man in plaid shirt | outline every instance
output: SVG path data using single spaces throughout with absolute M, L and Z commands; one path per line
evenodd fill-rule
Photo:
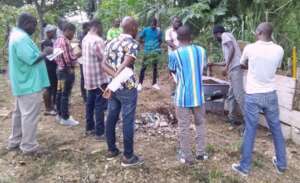
M 109 81 L 108 75 L 102 70 L 101 63 L 103 62 L 104 58 L 103 54 L 105 45 L 104 40 L 100 37 L 102 30 L 101 24 L 98 20 L 94 20 L 90 22 L 90 30 L 84 38 L 82 42 L 82 60 L 84 80 L 84 86 L 87 91 L 86 112 L 86 135 L 96 135 L 96 140 L 104 140 L 104 128 L 105 130 L 104 121 L 104 112 L 106 108 L 107 103 L 106 99 L 102 97 L 103 91 Z
M 81 55 L 80 53 L 76 54 L 73 51 L 71 47 L 71 40 L 73 39 L 76 29 L 74 25 L 70 23 L 66 23 L 63 28 L 63 35 L 59 36 L 54 45 L 54 48 L 59 48 L 64 50 L 63 54 L 56 58 L 57 67 L 57 71 L 58 87 L 56 99 L 57 112 L 57 116 L 56 118 L 59 123 L 63 125 L 71 126 L 75 126 L 79 124 L 79 122 L 74 120 L 69 113 L 69 99 L 73 86 L 75 79 L 75 74 L 74 69 L 76 62 L 77 58 Z

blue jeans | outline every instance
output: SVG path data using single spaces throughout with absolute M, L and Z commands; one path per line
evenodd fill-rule
M 70 69 L 58 70 L 57 71 L 57 77 L 58 81 L 56 98 L 56 102 L 57 112 L 60 117 L 66 120 L 68 119 L 70 115 L 69 112 L 69 98 L 71 94 L 72 89 L 74 84 L 75 79 L 75 75 L 74 70 L 69 68 Z
M 98 136 L 99 136 L 103 135 L 105 130 L 104 119 L 104 112 L 106 108 L 107 102 L 107 100 L 106 99 L 102 97 L 102 92 L 98 87 L 97 89 L 91 90 L 87 90 L 86 112 L 86 131 L 88 131 L 95 130 L 95 134 Z
M 270 93 L 250 94 L 245 94 L 245 103 L 244 108 L 245 114 L 244 119 L 245 117 L 245 132 L 243 140 L 242 151 L 242 158 L 240 162 L 241 169 L 245 171 L 249 171 L 250 169 L 252 158 L 252 154 L 259 118 L 259 112 L 262 111 L 264 112 L 268 125 L 272 134 L 274 146 L 275 146 L 275 150 L 277 161 L 277 166 L 282 169 L 286 169 L 287 167 L 286 155 L 285 144 L 285 140 L 284 140 L 279 119 L 279 112 L 278 99 L 275 91 Z
M 126 158 L 130 158 L 133 156 L 134 152 L 133 148 L 134 142 L 135 115 L 137 103 L 137 92 L 136 88 L 132 89 L 124 89 L 118 90 L 113 94 L 111 99 L 109 99 L 108 104 L 108 113 L 106 125 L 106 136 L 107 140 L 108 150 L 114 152 L 118 150 L 116 146 L 116 137 L 115 130 L 117 122 L 119 118 L 120 111 L 122 111 L 123 127 L 123 135 L 124 151 L 124 155 Z

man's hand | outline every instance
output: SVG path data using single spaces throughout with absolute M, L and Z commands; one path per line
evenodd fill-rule
M 227 67 L 225 67 L 222 72 L 222 74 L 225 78 L 227 75 L 227 71 L 228 73 Z
M 51 55 L 53 52 L 53 48 L 51 47 L 45 47 L 43 51 L 43 54 L 47 56 L 47 55 Z
M 105 91 L 104 91 L 102 96 L 106 99 L 110 99 L 112 95 L 112 91 L 107 88 L 106 87 Z

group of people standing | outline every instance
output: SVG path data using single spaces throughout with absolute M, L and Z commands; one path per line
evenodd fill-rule
M 77 28 L 73 24 L 67 22 L 60 26 L 61 33 L 54 42 L 56 28 L 50 25 L 45 28 L 47 38 L 42 44 L 42 53 L 30 37 L 35 31 L 37 21 L 32 15 L 25 13 L 19 16 L 17 27 L 13 29 L 10 35 L 9 50 L 9 71 L 13 94 L 17 98 L 12 120 L 12 132 L 9 138 L 8 150 L 19 149 L 25 154 L 36 154 L 40 152 L 36 137 L 38 117 L 42 102 L 42 90 L 48 88 L 45 95 L 46 115 L 56 115 L 56 121 L 63 125 L 75 126 L 80 123 L 71 117 L 69 110 L 69 101 L 75 78 L 75 65 L 80 59 L 82 78 L 82 91 L 85 103 L 86 121 L 86 136 L 93 136 L 98 140 L 106 141 L 108 149 L 106 159 L 111 160 L 119 156 L 120 151 L 116 144 L 116 124 L 121 118 L 123 125 L 123 137 L 124 149 L 120 164 L 125 167 L 144 164 L 143 160 L 134 153 L 134 140 L 135 118 L 138 96 L 138 90 L 141 91 L 148 59 L 153 66 L 153 78 L 152 87 L 156 90 L 160 89 L 157 80 L 157 61 L 160 57 L 163 34 L 159 28 L 157 19 L 153 19 L 150 26 L 145 28 L 139 33 L 138 21 L 131 17 L 124 17 L 122 21 L 116 20 L 112 29 L 108 32 L 107 41 L 103 39 L 102 27 L 100 21 L 94 19 L 86 25 L 87 29 L 80 40 L 80 52 L 70 46 Z M 283 173 L 287 167 L 285 151 L 285 144 L 280 127 L 278 102 L 274 84 L 274 78 L 276 69 L 280 64 L 283 57 L 283 49 L 271 41 L 272 27 L 269 23 L 261 23 L 256 30 L 257 42 L 250 44 L 241 52 L 232 34 L 225 31 L 223 26 L 215 26 L 212 33 L 222 45 L 225 62 L 225 68 L 224 75 L 228 73 L 231 86 L 229 93 L 229 97 L 232 104 L 229 115 L 229 122 L 235 123 L 233 112 L 237 101 L 243 114 L 245 123 L 245 130 L 240 163 L 232 165 L 232 169 L 244 176 L 248 175 L 250 169 L 254 142 L 259 113 L 263 111 L 266 116 L 274 140 L 276 155 L 273 161 L 278 173 Z M 205 102 L 202 83 L 205 67 L 212 65 L 208 62 L 206 49 L 192 43 L 192 32 L 188 26 L 182 24 L 181 19 L 175 16 L 172 20 L 172 26 L 165 32 L 165 39 L 168 46 L 168 69 L 174 80 L 174 101 L 178 122 L 180 149 L 177 159 L 182 163 L 190 165 L 196 160 L 202 161 L 208 159 L 205 149 Z M 133 76 L 123 83 L 119 89 L 114 92 L 107 87 L 113 78 L 117 77 L 125 68 L 134 69 L 140 45 L 138 41 L 144 44 L 144 59 L 140 75 L 139 81 Z M 196 154 L 195 159 L 192 152 L 190 125 L 194 119 L 196 130 Z M 47 55 L 53 54 L 53 48 L 60 48 L 64 52 L 52 61 L 48 60 Z M 243 69 L 248 67 L 248 74 L 245 93 L 243 87 Z M 107 110 L 106 122 L 103 113 Z

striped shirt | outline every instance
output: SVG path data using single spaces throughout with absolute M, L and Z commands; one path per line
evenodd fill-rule
M 106 73 L 102 70 L 101 65 L 104 59 L 104 51 L 105 45 L 103 39 L 99 36 L 88 33 L 84 38 L 82 42 L 82 61 L 83 69 L 84 81 L 84 85 L 85 89 L 90 90 L 96 89 L 101 87 L 101 85 L 102 85 L 109 82 L 109 79 Z
M 168 66 L 171 71 L 176 73 L 177 82 L 177 86 L 175 96 L 175 104 L 180 107 L 196 107 L 201 106 L 204 102 L 204 95 L 202 81 L 203 70 L 206 65 L 206 53 L 205 49 L 199 46 L 193 45 L 189 45 L 184 47 L 181 47 L 169 53 L 169 62 Z

